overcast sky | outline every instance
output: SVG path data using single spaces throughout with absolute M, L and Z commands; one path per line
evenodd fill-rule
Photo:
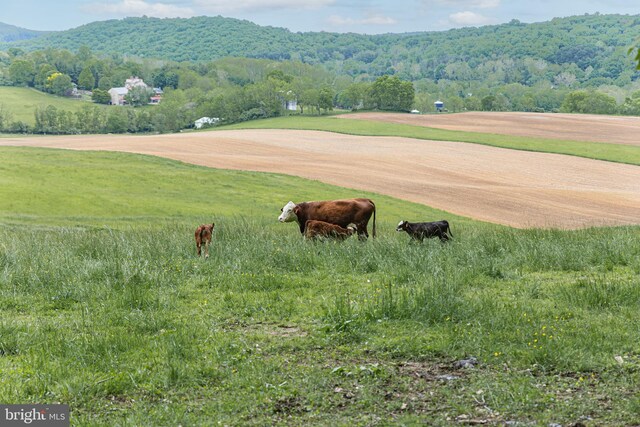
M 640 14 L 640 0 L 634 0 L 387 0 L 147 0 L 0 0 L 0 22 L 33 30 L 65 30 L 95 21 L 145 15 L 163 18 L 203 16 L 222 16 L 248 20 L 260 25 L 283 27 L 295 32 L 315 31 L 348 32 L 371 34 L 422 31 L 439 31 L 459 27 L 506 23 L 515 18 L 526 23 L 546 21 L 552 18 L 595 13 Z

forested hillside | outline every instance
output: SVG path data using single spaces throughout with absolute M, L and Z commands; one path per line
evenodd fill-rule
M 557 72 L 558 67 L 568 67 L 568 80 L 589 81 L 591 86 L 604 83 L 623 84 L 634 78 L 633 59 L 627 52 L 640 36 L 640 16 L 594 14 L 554 19 L 548 22 L 524 24 L 515 20 L 507 24 L 436 32 L 373 35 L 328 33 L 324 32 L 293 33 L 283 28 L 263 27 L 247 21 L 220 17 L 199 17 L 187 19 L 133 18 L 96 22 L 66 31 L 53 33 L 29 40 L 0 45 L 5 49 L 11 46 L 29 50 L 38 50 L 51 47 L 76 51 L 83 45 L 98 53 L 184 61 L 207 61 L 229 56 L 283 60 L 297 60 L 311 64 L 320 64 L 340 74 L 369 77 L 393 74 L 407 80 L 431 79 L 470 80 L 498 79 L 506 83 L 516 82 L 531 85 Z
M 36 31 L 26 29 L 6 24 L 0 22 L 0 42 L 14 42 L 14 41 L 31 39 L 39 37 L 47 33 L 46 32 Z
M 508 24 L 438 32 L 374 35 L 318 33 L 292 33 L 284 29 L 258 26 L 250 22 L 219 17 L 182 19 L 133 18 L 92 23 L 72 30 L 47 34 L 33 39 L 0 44 L 0 86 L 26 87 L 63 97 L 91 97 L 94 103 L 110 104 L 109 89 L 123 86 L 126 79 L 137 75 L 148 84 L 164 91 L 160 105 L 140 109 L 149 99 L 149 91 L 128 94 L 129 109 L 94 110 L 78 114 L 48 106 L 33 106 L 34 120 L 16 120 L 25 107 L 0 99 L 0 131 L 54 133 L 174 132 L 194 125 L 194 120 L 204 116 L 221 118 L 227 123 L 292 114 L 326 114 L 334 108 L 434 112 L 434 101 L 443 101 L 447 111 L 518 111 L 640 115 L 640 74 L 630 49 L 640 38 L 640 16 L 586 15 L 527 25 L 514 21 Z

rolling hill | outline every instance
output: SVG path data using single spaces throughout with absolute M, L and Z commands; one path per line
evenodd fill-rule
M 0 42 L 12 42 L 22 40 L 27 40 L 37 38 L 49 32 L 29 30 L 0 22 Z
M 20 121 L 32 125 L 35 123 L 34 113 L 38 107 L 53 106 L 58 109 L 71 112 L 76 112 L 88 107 L 94 107 L 105 108 L 105 106 L 93 103 L 80 101 L 80 100 L 57 96 L 39 91 L 32 88 L 18 87 L 10 87 L 0 86 L 0 104 L 6 107 L 10 107 L 11 117 L 11 121 Z
M 143 57 L 179 61 L 207 61 L 225 57 L 243 57 L 301 61 L 312 64 L 323 64 L 330 70 L 349 75 L 372 75 L 395 74 L 411 80 L 444 76 L 454 80 L 465 80 L 465 72 L 491 63 L 503 69 L 509 61 L 531 59 L 531 74 L 545 70 L 536 70 L 536 60 L 543 60 L 554 65 L 571 65 L 590 74 L 590 78 L 615 79 L 626 70 L 633 70 L 633 60 L 627 49 L 634 46 L 640 34 L 640 15 L 605 15 L 595 14 L 553 19 L 547 22 L 527 24 L 514 20 L 507 24 L 433 32 L 371 35 L 316 32 L 295 33 L 283 28 L 260 26 L 248 21 L 222 17 L 204 17 L 165 19 L 144 17 L 95 22 L 65 31 L 49 33 L 27 40 L 0 43 L 0 50 L 15 46 L 25 50 L 60 48 L 75 51 L 82 46 L 88 46 L 96 53 Z M 526 81 L 528 76 L 508 76 L 507 80 Z

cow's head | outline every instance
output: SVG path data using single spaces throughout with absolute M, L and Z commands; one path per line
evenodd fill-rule
M 404 221 L 400 221 L 396 228 L 396 231 L 400 232 L 401 231 L 406 231 L 406 226 L 408 222 L 403 220 Z
M 297 221 L 296 209 L 297 207 L 295 203 L 290 200 L 281 210 L 281 215 L 277 219 L 281 222 L 290 222 Z

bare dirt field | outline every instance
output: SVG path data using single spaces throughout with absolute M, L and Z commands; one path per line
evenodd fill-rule
M 428 141 L 394 137 L 364 137 L 314 131 L 272 130 L 236 130 L 149 136 L 117 136 L 113 135 L 17 138 L 0 139 L 0 145 L 38 146 L 79 150 L 105 150 L 149 154 L 216 168 L 276 172 L 308 178 L 354 189 L 372 191 L 427 205 L 472 218 L 523 228 L 538 227 L 579 228 L 583 227 L 628 224 L 640 224 L 640 167 L 560 155 L 509 150 L 474 144 L 440 141 Z M 406 218 L 410 220 L 430 220 L 430 218 Z
M 640 146 L 640 117 L 568 114 L 554 113 L 532 113 L 510 112 L 501 113 L 491 112 L 470 112 L 451 114 L 429 114 L 425 115 L 400 113 L 367 112 L 337 116 L 341 118 L 380 121 L 453 130 L 510 135 L 537 137 L 568 140 L 611 143 Z

